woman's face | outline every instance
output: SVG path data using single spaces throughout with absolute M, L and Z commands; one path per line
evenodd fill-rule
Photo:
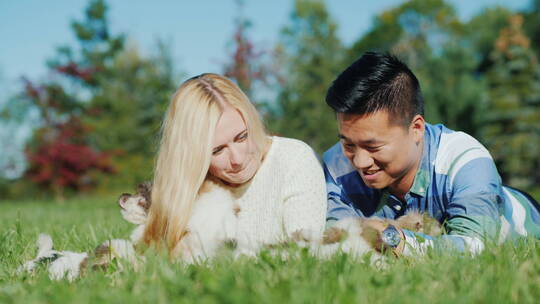
M 227 106 L 222 114 L 216 126 L 214 136 L 211 162 L 209 170 L 210 174 L 231 185 L 239 185 L 248 181 L 254 176 L 260 165 L 261 161 L 260 154 L 248 132 L 246 125 L 242 116 L 234 107 Z

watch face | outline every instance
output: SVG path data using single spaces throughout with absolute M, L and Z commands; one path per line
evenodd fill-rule
M 401 238 L 399 232 L 393 225 L 390 225 L 383 231 L 382 236 L 382 241 L 389 246 L 395 248 L 400 244 Z

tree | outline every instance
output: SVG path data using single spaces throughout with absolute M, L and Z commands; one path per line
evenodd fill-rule
M 367 51 L 389 52 L 397 54 L 402 58 L 407 61 L 409 66 L 415 69 L 423 67 L 430 57 L 439 53 L 444 45 L 453 39 L 463 31 L 463 27 L 456 14 L 454 8 L 443 0 L 412 0 L 385 11 L 375 17 L 373 27 L 349 48 L 346 60 L 353 61 Z
M 107 154 L 98 152 L 91 148 L 86 142 L 86 131 L 84 127 L 77 118 L 72 117 L 67 122 L 58 124 L 54 129 L 58 134 L 51 135 L 50 130 L 41 129 L 34 137 L 40 144 L 34 149 L 28 149 L 26 153 L 29 165 L 25 175 L 31 180 L 39 185 L 52 189 L 57 199 L 62 201 L 64 198 L 64 189 L 69 188 L 80 191 L 92 187 L 95 181 L 92 177 L 91 174 L 97 171 L 106 172 L 112 172 L 113 170 Z M 41 137 L 51 137 L 46 139 Z
M 57 71 L 69 75 L 72 83 L 79 84 L 86 93 L 81 121 L 88 129 L 87 139 L 96 150 L 109 152 L 117 173 L 114 177 L 105 175 L 98 176 L 102 181 L 103 186 L 110 188 L 119 188 L 129 186 L 151 178 L 153 163 L 161 121 L 170 97 L 177 86 L 175 71 L 167 45 L 158 41 L 156 54 L 148 57 L 141 57 L 134 43 L 126 47 L 124 34 L 111 35 L 108 28 L 107 7 L 103 0 L 92 0 L 86 12 L 86 20 L 73 22 L 72 26 L 80 44 L 79 53 L 72 47 L 61 48 L 58 58 L 50 63 Z
M 173 66 L 165 45 L 158 43 L 158 54 L 148 58 L 141 57 L 135 47 L 126 47 L 124 34 L 111 35 L 108 28 L 107 7 L 103 0 L 91 0 L 85 12 L 84 19 L 72 22 L 72 28 L 79 42 L 77 47 L 66 46 L 59 48 L 55 57 L 48 62 L 51 76 L 39 84 L 24 79 L 25 89 L 10 109 L 12 113 L 22 119 L 35 114 L 40 120 L 26 149 L 28 168 L 25 176 L 53 191 L 60 198 L 65 187 L 76 191 L 90 189 L 92 185 L 113 188 L 130 186 L 151 176 L 154 152 L 161 119 L 169 98 L 175 87 Z M 72 157 L 73 153 L 80 153 L 80 157 Z M 113 172 L 118 172 L 113 178 L 108 175 Z
M 11 143 L 9 144 L 4 144 L 0 150 L 0 183 L 4 180 L 11 180 L 18 176 L 20 176 L 23 170 L 24 157 L 20 152 L 22 149 L 22 141 L 20 140 L 21 134 L 26 131 L 20 127 L 16 119 L 13 119 L 12 114 L 7 110 L 7 106 L 11 103 L 13 97 L 9 96 L 10 87 L 8 84 L 7 80 L 4 76 L 0 66 L 0 143 Z M 0 196 L 2 191 L 0 189 Z
M 268 118 L 269 126 L 272 131 L 284 136 L 298 138 L 308 143 L 318 152 L 322 152 L 332 146 L 337 140 L 337 132 L 334 114 L 324 101 L 326 90 L 341 70 L 341 55 L 343 51 L 341 43 L 336 35 L 337 25 L 330 17 L 323 2 L 319 1 L 297 0 L 289 24 L 282 31 L 282 42 L 284 67 L 281 76 L 283 80 L 277 99 Z
M 158 146 L 158 140 L 162 118 L 171 96 L 177 87 L 178 83 L 166 45 L 158 44 L 158 52 L 154 57 L 143 58 L 135 47 L 126 47 L 111 63 L 108 76 L 100 79 L 98 83 L 98 90 L 89 98 L 86 113 L 82 120 L 90 129 L 88 137 L 92 145 L 103 151 L 111 151 L 111 158 L 117 169 L 115 176 L 102 176 L 103 182 L 110 188 L 130 187 L 145 180 L 151 179 L 153 171 L 153 159 Z
M 65 46 L 58 49 L 58 56 L 49 62 L 49 66 L 65 76 L 70 77 L 70 80 L 81 85 L 85 88 L 99 90 L 99 80 L 107 77 L 111 75 L 111 66 L 113 61 L 120 52 L 124 49 L 125 39 L 125 34 L 110 35 L 107 17 L 107 6 L 104 0 L 91 0 L 85 11 L 85 19 L 80 21 L 73 21 L 71 26 L 80 45 L 80 50 L 77 54 L 71 47 Z
M 91 94 L 97 90 L 99 81 L 108 73 L 107 66 L 123 46 L 123 36 L 110 37 L 107 27 L 105 2 L 99 0 L 95 0 L 90 2 L 85 12 L 86 20 L 72 23 L 72 27 L 81 43 L 81 54 L 76 58 L 72 49 L 65 47 L 59 48 L 57 57 L 48 63 L 53 76 L 38 85 L 28 79 L 23 79 L 25 88 L 17 102 L 27 104 L 21 107 L 28 112 L 38 112 L 39 125 L 27 145 L 26 154 L 28 166 L 24 176 L 38 184 L 53 191 L 57 199 L 63 199 L 65 187 L 78 191 L 86 189 L 96 183 L 91 173 L 97 171 L 109 173 L 114 171 L 109 161 L 109 155 L 91 144 L 88 137 L 89 129 L 81 120 L 86 111 L 86 100 L 81 97 L 85 92 Z
M 532 42 L 531 47 L 535 52 L 537 57 L 540 57 L 540 0 L 532 0 L 530 9 L 523 12 L 524 20 L 524 26 L 523 26 L 527 36 L 529 37 Z
M 530 41 L 523 31 L 523 18 L 520 14 L 509 18 L 509 25 L 500 32 L 491 55 L 494 63 L 488 72 L 489 94 L 489 111 L 485 117 L 484 136 L 487 144 L 502 172 L 503 177 L 511 186 L 526 188 L 540 183 L 540 148 L 538 144 L 540 140 L 540 81 L 540 68 L 538 60 L 530 46 Z
M 224 65 L 224 75 L 234 80 L 247 96 L 254 101 L 253 89 L 256 87 L 257 83 L 267 84 L 267 81 L 270 76 L 270 71 L 264 61 L 264 57 L 268 52 L 258 48 L 248 35 L 248 31 L 252 25 L 251 21 L 246 18 L 242 13 L 244 1 L 236 0 L 238 15 L 235 20 L 235 27 L 229 57 L 230 61 Z
M 498 6 L 487 8 L 472 18 L 465 26 L 465 35 L 466 45 L 471 46 L 479 63 L 476 69 L 478 73 L 485 73 L 493 64 L 491 53 L 493 49 L 494 42 L 503 28 L 507 26 L 507 20 L 512 14 L 512 12 L 506 8 Z
M 467 46 L 469 43 L 466 28 L 459 20 L 453 7 L 443 0 L 412 0 L 383 12 L 375 18 L 372 28 L 349 48 L 346 60 L 350 63 L 367 51 L 389 52 L 403 59 L 419 79 L 425 100 L 425 116 L 428 121 L 433 123 L 444 122 L 448 127 L 468 132 L 473 136 L 477 134 L 479 119 L 477 114 L 484 98 L 484 82 L 475 75 L 478 64 L 477 54 Z
M 475 137 L 479 136 L 480 117 L 485 106 L 486 94 L 486 81 L 475 73 L 479 62 L 475 58 L 475 54 L 471 49 L 463 47 L 460 43 L 452 41 L 445 44 L 439 54 L 427 59 L 424 66 L 414 71 L 420 81 L 425 102 L 425 117 L 431 123 L 444 123 L 447 127 L 465 132 Z

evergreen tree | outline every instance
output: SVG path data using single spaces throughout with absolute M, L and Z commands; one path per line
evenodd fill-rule
M 475 137 L 478 129 L 478 110 L 484 97 L 484 83 L 474 75 L 478 64 L 477 55 L 474 51 L 467 47 L 469 38 L 464 26 L 459 20 L 453 7 L 444 0 L 411 0 L 383 12 L 376 17 L 372 28 L 349 48 L 346 60 L 350 63 L 367 51 L 375 51 L 392 53 L 405 61 L 419 79 L 425 100 L 425 114 L 427 121 L 434 123 L 443 123 L 451 128 L 466 131 Z
M 474 72 L 479 62 L 474 59 L 474 54 L 470 49 L 461 47 L 458 43 L 451 42 L 444 46 L 440 55 L 429 58 L 425 66 L 415 71 L 420 81 L 425 101 L 425 116 L 429 123 L 443 123 L 449 128 L 465 132 L 474 137 L 479 136 L 480 116 L 485 103 L 486 95 L 486 83 L 484 79 L 476 77 Z
M 482 74 L 486 72 L 490 68 L 493 63 L 491 55 L 494 43 L 502 29 L 508 25 L 507 20 L 513 14 L 510 10 L 506 8 L 498 6 L 487 8 L 472 18 L 465 26 L 465 43 L 464 47 L 471 46 L 479 62 L 476 71 Z
M 151 179 L 153 172 L 153 160 L 158 144 L 161 121 L 169 100 L 178 84 L 170 57 L 165 46 L 160 45 L 158 54 L 153 57 L 143 58 L 135 47 L 127 47 L 113 60 L 109 68 L 107 77 L 99 78 L 98 83 L 98 88 L 90 98 L 83 121 L 91 130 L 88 137 L 95 146 L 104 151 L 111 151 L 112 160 L 117 170 L 115 176 L 100 176 L 105 187 L 110 188 L 130 187 L 135 184 L 145 180 Z
M 530 46 L 530 41 L 525 35 L 522 28 L 523 18 L 520 14 L 509 18 L 509 26 L 501 31 L 491 55 L 494 63 L 487 76 L 489 85 L 489 110 L 485 117 L 484 137 L 489 148 L 498 164 L 504 179 L 512 186 L 527 188 L 540 182 L 540 75 L 540 68 L 538 60 Z
M 376 16 L 372 28 L 349 48 L 346 60 L 350 63 L 367 51 L 390 52 L 398 55 L 408 62 L 409 66 L 414 69 L 421 68 L 426 65 L 429 58 L 441 52 L 442 47 L 449 41 L 454 40 L 463 30 L 463 26 L 457 16 L 453 7 L 444 0 L 410 0 L 400 5 L 389 9 Z
M 535 52 L 537 57 L 540 57 L 540 0 L 532 0 L 530 9 L 523 12 L 524 18 L 524 29 L 528 37 L 530 37 L 531 42 L 531 46 Z

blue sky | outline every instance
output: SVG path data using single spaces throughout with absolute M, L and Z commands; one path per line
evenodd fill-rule
M 224 51 L 233 30 L 233 20 L 235 16 L 235 4 L 233 0 L 200 0 L 196 1 L 178 0 L 157 0 L 153 1 L 133 0 L 109 0 L 109 16 L 112 32 L 126 32 L 132 41 L 144 52 L 150 52 L 155 46 L 155 42 L 158 37 L 167 41 L 171 44 L 173 56 L 179 70 L 191 75 L 206 72 L 219 72 L 225 57 Z M 0 49 L 0 86 L 8 91 L 16 90 L 16 81 L 22 74 L 34 79 L 44 76 L 46 70 L 45 61 L 54 55 L 56 47 L 63 44 L 76 44 L 70 29 L 70 21 L 76 18 L 81 19 L 87 0 L 0 0 L 0 35 L 3 45 Z M 368 29 L 375 15 L 388 8 L 403 2 L 402 0 L 335 0 L 327 2 L 330 13 L 339 25 L 339 35 L 345 43 L 351 43 Z M 278 38 L 280 28 L 287 23 L 293 4 L 293 0 L 245 0 L 245 15 L 251 19 L 253 24 L 250 34 L 255 41 L 270 47 Z M 518 9 L 528 7 L 530 0 L 450 0 L 462 18 L 466 19 L 488 6 L 501 5 L 511 8 Z

